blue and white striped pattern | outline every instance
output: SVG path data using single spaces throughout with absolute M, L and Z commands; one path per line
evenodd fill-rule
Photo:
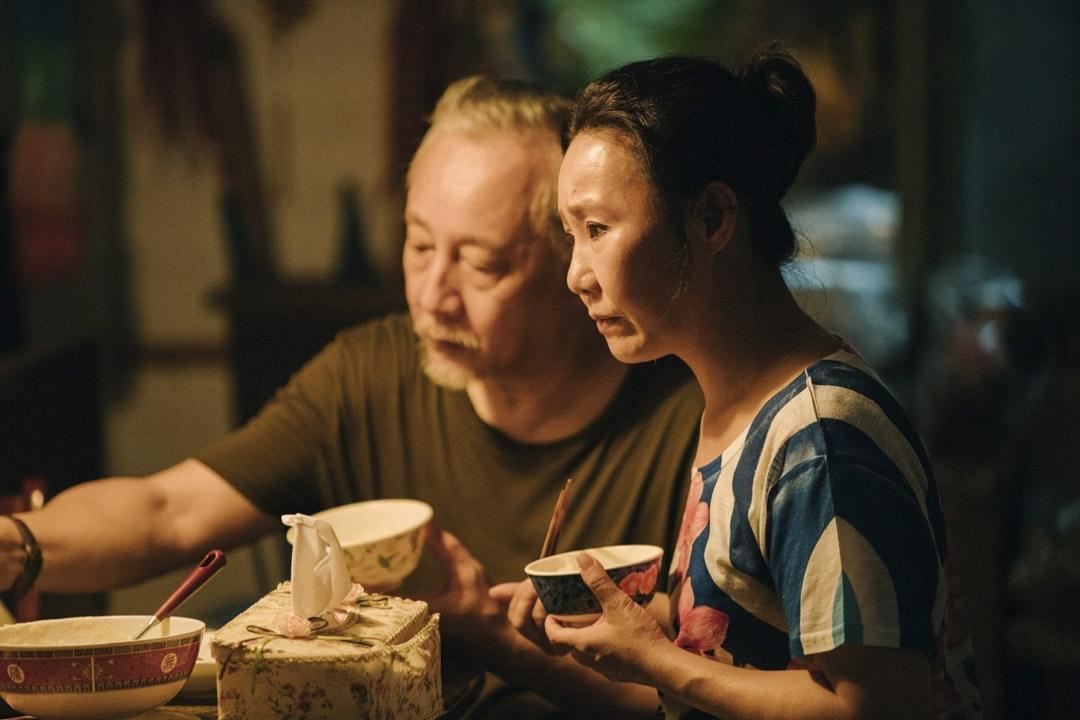
M 701 637 L 723 637 L 718 645 L 703 652 L 725 662 L 763 669 L 783 669 L 845 643 L 921 649 L 934 656 L 945 652 L 948 588 L 946 535 L 930 463 L 915 431 L 896 400 L 857 355 L 845 349 L 817 362 L 768 401 L 748 429 L 720 456 L 702 468 L 691 490 L 690 505 L 708 504 L 708 525 L 693 539 L 686 523 L 672 562 L 672 607 L 676 609 L 675 626 L 680 646 L 702 650 Z M 725 634 L 706 632 L 701 617 L 728 622 Z M 970 642 L 947 650 L 968 655 L 948 667 L 970 667 Z M 970 708 L 978 709 L 977 691 L 965 681 Z M 720 614 L 702 613 L 702 605 Z

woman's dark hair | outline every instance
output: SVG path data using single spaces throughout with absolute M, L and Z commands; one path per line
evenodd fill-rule
M 767 257 L 778 266 L 795 255 L 795 235 L 779 202 L 794 181 L 815 140 L 815 92 L 800 66 L 778 42 L 761 48 L 733 72 L 714 61 L 699 57 L 669 56 L 631 63 L 610 71 L 588 85 L 578 97 L 564 136 L 564 147 L 581 131 L 612 130 L 626 137 L 642 168 L 657 190 L 662 209 L 678 228 L 684 228 L 685 202 L 714 180 L 728 184 L 749 212 L 754 233 Z

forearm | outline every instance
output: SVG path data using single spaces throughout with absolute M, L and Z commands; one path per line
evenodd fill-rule
M 43 562 L 36 588 L 45 591 L 90 592 L 106 590 L 129 584 L 166 569 L 164 564 L 178 555 L 173 548 L 164 548 L 153 527 L 141 519 L 155 517 L 155 508 L 162 501 L 144 487 L 145 481 L 132 478 L 113 478 L 78 485 L 54 497 L 43 510 L 19 516 L 32 531 L 41 549 Z M 5 588 L 21 568 L 11 565 L 16 559 L 12 553 L 4 553 L 4 569 L 0 574 Z M 4 523 L 0 532 L 9 533 L 11 523 Z
M 820 677 L 808 671 L 764 671 L 737 667 L 694 654 L 670 644 L 663 652 L 649 653 L 651 667 L 646 669 L 657 684 L 658 689 L 667 696 L 726 720 L 763 720 L 775 718 L 797 718 L 811 720 L 842 717 L 836 696 Z
M 640 718 L 655 718 L 659 700 L 656 690 L 649 686 L 611 681 L 600 674 L 576 662 L 568 655 L 557 656 L 546 653 L 506 623 L 505 628 L 496 632 L 496 643 L 480 659 L 488 669 L 509 684 L 531 690 L 556 703 L 585 717 L 621 719 Z
M 808 720 L 829 720 L 873 717 L 880 720 L 930 718 L 929 679 L 924 660 L 913 652 L 879 648 L 845 647 L 821 656 L 826 671 L 799 669 L 769 671 L 737 667 L 688 652 L 672 645 L 649 654 L 645 671 L 651 676 L 660 692 L 686 704 L 727 720 L 770 720 L 777 718 Z
M 260 512 L 222 479 L 200 463 L 190 460 L 146 478 L 112 478 L 79 484 L 53 497 L 43 509 L 19 515 L 34 535 L 42 552 L 42 568 L 35 587 L 46 592 L 100 592 L 132 584 L 196 559 L 212 547 L 229 548 L 252 539 L 275 526 L 274 519 Z M 0 589 L 7 589 L 22 569 L 24 554 L 15 545 L 18 538 L 13 523 L 0 519 Z

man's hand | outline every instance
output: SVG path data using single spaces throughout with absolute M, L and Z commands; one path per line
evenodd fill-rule
M 508 622 L 527 638 L 545 652 L 551 654 L 564 654 L 566 651 L 556 652 L 548 641 L 544 628 L 547 612 L 543 605 L 539 600 L 532 582 L 528 579 L 519 582 L 503 583 L 493 586 L 489 592 L 491 597 L 506 607 L 506 615 Z
M 451 651 L 463 651 L 479 660 L 487 657 L 495 648 L 499 630 L 508 627 L 503 610 L 488 594 L 489 584 L 483 567 L 469 552 L 456 536 L 431 525 L 425 539 L 426 548 L 446 567 L 448 577 L 441 589 L 420 598 L 428 603 L 430 610 L 441 613 L 440 628 L 443 639 Z

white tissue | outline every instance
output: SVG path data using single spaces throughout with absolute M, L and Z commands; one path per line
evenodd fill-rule
M 347 597 L 353 586 L 348 569 L 345 555 L 333 529 L 326 521 L 302 514 L 282 515 L 283 523 L 294 528 L 291 568 L 291 586 L 292 606 L 294 614 L 302 618 L 318 617 L 330 612 Z

